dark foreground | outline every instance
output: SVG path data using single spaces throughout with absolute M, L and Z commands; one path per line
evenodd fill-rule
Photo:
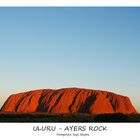
M 136 114 L 126 115 L 120 113 L 114 114 L 107 114 L 93 115 L 80 113 L 66 114 L 57 114 L 39 113 L 0 113 L 0 122 L 140 122 L 140 114 Z

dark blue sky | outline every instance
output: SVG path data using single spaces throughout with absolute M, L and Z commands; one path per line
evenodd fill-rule
M 45 8 L 4 8 L 0 7 L 0 62 L 1 66 L 0 71 L 1 84 L 0 91 L 0 95 L 3 101 L 4 101 L 7 96 L 12 93 L 35 89 L 42 88 L 52 88 L 75 87 L 89 88 L 107 90 L 117 92 L 123 95 L 129 96 L 132 100 L 137 109 L 140 105 L 140 52 L 140 8 L 93 8 L 95 7 L 87 8 Z

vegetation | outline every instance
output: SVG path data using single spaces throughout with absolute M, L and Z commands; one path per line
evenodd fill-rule
M 135 114 L 127 115 L 119 113 L 113 114 L 106 114 L 94 115 L 82 113 L 78 113 L 64 114 L 57 114 L 41 113 L 35 112 L 37 113 L 7 113 L 1 112 L 0 115 L 0 122 L 140 122 L 140 114 Z

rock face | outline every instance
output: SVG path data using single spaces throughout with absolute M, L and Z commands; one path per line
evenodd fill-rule
M 125 96 L 118 95 L 114 93 L 105 91 L 95 90 L 86 89 L 74 88 L 67 88 L 63 89 L 53 90 L 51 89 L 37 90 L 11 95 L 4 104 L 2 108 L 1 109 L 2 112 L 38 112 L 59 113 L 72 113 L 76 112 L 81 113 L 100 114 L 105 113 L 121 113 L 130 114 L 137 113 L 131 102 L 129 98 Z

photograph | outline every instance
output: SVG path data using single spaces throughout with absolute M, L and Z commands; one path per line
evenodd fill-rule
M 0 7 L 0 80 L 0 123 L 73 123 L 140 123 L 140 50 L 140 7 L 54 7 L 26 7 Z

